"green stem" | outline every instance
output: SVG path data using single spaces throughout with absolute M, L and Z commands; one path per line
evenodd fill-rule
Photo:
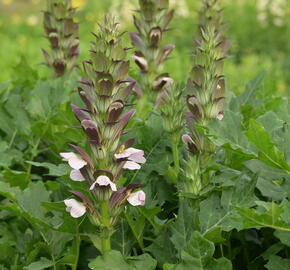
M 48 240 L 46 237 L 44 232 L 40 230 L 39 230 L 42 237 L 45 242 L 49 248 L 51 258 L 53 262 L 53 264 L 52 268 L 55 270 L 56 270 L 56 262 L 55 257 L 53 253 L 52 249 Z
M 179 147 L 178 149 L 179 144 L 179 140 L 176 139 L 176 136 L 172 141 L 173 158 L 174 160 L 174 168 L 177 175 L 179 174 L 180 168 L 179 151 Z
M 241 243 L 243 248 L 243 252 L 244 258 L 246 262 L 246 265 L 249 266 L 250 262 L 249 258 L 249 254 L 248 252 L 246 243 L 242 235 L 241 234 L 240 232 L 238 235 L 238 237 Z
M 30 158 L 32 162 L 33 160 L 37 155 L 37 151 L 41 138 L 38 138 L 32 150 L 31 156 Z M 31 178 L 31 176 L 30 178 L 31 174 L 32 164 L 29 164 L 27 170 L 27 174 L 26 181 L 29 182 L 30 182 Z
M 179 150 L 179 143 L 180 139 L 179 138 L 179 134 L 173 134 L 171 138 L 172 147 L 172 151 L 174 164 L 174 175 L 171 175 L 175 178 L 171 180 L 173 180 L 176 185 L 178 181 L 178 176 L 180 171 L 180 167 Z
M 221 257 L 224 257 L 223 245 L 222 244 L 218 245 L 220 246 Z
M 103 227 L 102 232 L 101 239 L 102 253 L 106 252 L 111 250 L 110 230 L 110 214 L 109 201 L 107 200 L 102 202 L 101 201 L 101 206 L 100 210 L 102 219 L 102 223 Z
M 227 256 L 232 262 L 232 254 L 231 239 L 231 232 L 229 232 L 227 239 L 227 244 L 228 256 Z
M 79 258 L 80 249 L 80 245 L 81 241 L 79 233 L 77 233 L 77 235 L 75 237 L 75 246 L 76 250 L 75 261 L 72 267 L 72 270 L 77 270 Z

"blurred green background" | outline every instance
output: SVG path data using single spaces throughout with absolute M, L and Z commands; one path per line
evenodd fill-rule
M 226 61 L 225 72 L 228 83 L 228 88 L 236 92 L 241 92 L 244 88 L 247 81 L 262 71 L 268 71 L 264 87 L 273 91 L 280 95 L 290 95 L 290 0 L 220 0 L 223 2 L 225 19 L 228 25 L 228 35 L 232 42 L 231 57 Z M 14 70 L 22 57 L 27 60 L 28 64 L 39 73 L 41 77 L 47 77 L 50 71 L 44 66 L 40 65 L 42 58 L 40 48 L 48 48 L 48 43 L 44 37 L 42 25 L 42 14 L 41 10 L 45 9 L 45 0 L 0 0 L 0 81 L 4 82 L 14 78 Z M 171 0 L 171 4 L 176 10 L 175 18 L 171 25 L 172 29 L 167 35 L 164 42 L 177 44 L 173 54 L 173 58 L 167 62 L 165 68 L 176 81 L 185 81 L 189 70 L 191 60 L 190 55 L 193 44 L 192 39 L 196 33 L 197 19 L 197 13 L 202 0 Z M 78 19 L 80 23 L 81 51 L 81 59 L 86 59 L 90 40 L 92 39 L 91 32 L 96 29 L 96 21 L 101 19 L 104 14 L 110 12 L 117 16 L 123 31 L 133 31 L 132 20 L 132 11 L 138 7 L 138 0 L 73 0 L 74 6 L 78 8 Z M 129 38 L 126 34 L 127 41 L 129 46 Z

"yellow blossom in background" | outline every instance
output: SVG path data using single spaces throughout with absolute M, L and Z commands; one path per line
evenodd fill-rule
M 284 25 L 286 21 L 286 19 L 287 13 L 286 13 L 288 5 L 287 2 L 290 0 L 258 0 L 257 5 L 258 16 L 257 17 L 260 22 L 262 26 L 267 27 L 270 20 L 270 17 L 272 17 L 273 22 L 276 26 L 280 27 Z
M 21 23 L 21 19 L 20 15 L 16 14 L 14 14 L 11 16 L 11 20 L 13 24 L 17 24 Z
M 120 23 L 128 23 L 132 22 L 132 16 L 133 12 L 137 7 L 138 9 L 138 1 L 136 0 L 112 0 L 111 3 L 110 7 L 109 12 L 118 18 Z M 174 9 L 177 16 L 182 17 L 188 17 L 190 14 L 186 0 L 171 0 L 170 3 L 170 7 Z
M 40 3 L 40 0 L 32 0 L 30 1 L 34 4 L 36 4 Z
M 286 85 L 284 81 L 279 81 L 281 82 L 278 82 L 277 88 L 279 89 L 277 89 L 279 93 L 285 93 L 286 87 Z
M 72 6 L 75 8 L 80 8 L 84 7 L 85 3 L 85 0 L 72 0 Z
M 2 0 L 2 3 L 6 5 L 8 5 L 12 3 L 12 0 Z
M 31 15 L 27 18 L 26 23 L 30 26 L 34 26 L 38 24 L 39 20 L 37 16 L 35 15 Z

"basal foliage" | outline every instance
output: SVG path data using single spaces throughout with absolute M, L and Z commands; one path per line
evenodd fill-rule
M 173 82 L 163 65 L 168 57 L 174 46 L 165 45 L 171 23 L 174 29 L 173 12 L 166 0 L 140 0 L 133 19 L 137 32 L 130 36 L 123 32 L 111 17 L 106 17 L 95 36 L 92 45 L 84 44 L 90 52 L 90 58 L 84 64 L 84 72 L 79 67 L 83 64 L 76 59 L 78 54 L 61 60 L 67 66 L 60 75 L 54 65 L 49 65 L 48 76 L 42 78 L 24 57 L 15 68 L 11 81 L 0 83 L 0 269 L 40 269 L 165 270 L 209 270 L 252 269 L 287 270 L 290 266 L 290 107 L 288 98 L 277 95 L 275 88 L 264 88 L 264 81 L 271 75 L 263 72 L 246 84 L 243 93 L 239 95 L 227 88 L 227 75 L 220 65 L 228 52 L 221 8 L 210 9 L 220 1 L 204 0 L 199 27 L 200 34 L 190 33 L 197 39 L 191 70 L 185 70 L 183 81 Z M 79 39 L 73 31 L 62 36 L 66 51 L 72 48 L 72 43 Z M 74 10 L 69 9 L 69 19 L 55 18 L 60 25 L 69 20 L 72 27 Z M 125 37 L 133 43 L 135 49 L 130 51 L 123 43 Z M 48 1 L 62 4 L 63 9 L 70 1 Z M 130 68 L 136 61 L 139 71 Z M 62 162 L 59 152 L 68 163 Z M 132 148 L 133 136 L 137 140 Z M 57 55 L 59 47 L 51 55 Z M 137 112 L 133 116 L 132 106 Z M 63 153 L 73 149 L 74 153 Z M 51 42 L 55 34 L 49 36 Z

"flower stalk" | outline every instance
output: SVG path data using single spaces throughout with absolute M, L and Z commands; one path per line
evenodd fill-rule
M 70 72 L 76 67 L 76 63 L 80 52 L 79 47 L 79 39 L 78 34 L 79 30 L 79 26 L 77 22 L 75 22 L 75 16 L 76 10 L 72 6 L 71 0 L 64 0 L 60 1 L 52 0 L 47 0 L 47 9 L 48 10 L 44 11 L 43 24 L 46 35 L 50 45 L 50 53 L 43 49 L 42 50 L 43 55 L 45 59 L 45 64 L 52 69 L 55 77 L 59 77 L 63 76 L 66 72 Z
M 198 130 L 198 126 L 204 126 L 212 119 L 216 118 L 220 120 L 223 118 L 225 82 L 223 72 L 223 64 L 229 48 L 229 42 L 224 34 L 226 27 L 223 21 L 222 11 L 219 0 L 204 0 L 200 15 L 200 21 L 198 34 L 199 38 L 195 40 L 195 47 L 193 55 L 193 65 L 187 85 L 187 106 L 189 110 L 186 117 L 190 135 L 186 134 L 182 137 L 187 146 L 189 151 L 195 158 L 190 158 L 187 162 L 194 166 L 200 166 L 199 170 L 195 170 L 191 171 L 187 169 L 187 177 L 192 180 L 194 187 L 190 188 L 188 191 L 198 194 L 202 187 L 207 184 L 212 172 L 202 173 L 202 170 L 210 165 L 212 161 L 212 157 L 215 152 L 215 146 Z
M 139 0 L 139 8 L 137 11 L 138 16 L 133 16 L 135 28 L 138 32 L 130 33 L 132 43 L 136 50 L 133 58 L 141 73 L 142 85 L 145 90 L 144 94 L 150 97 L 151 101 L 155 101 L 157 94 L 161 93 L 165 86 L 169 85 L 173 82 L 168 73 L 163 73 L 163 68 L 164 62 L 168 59 L 170 54 L 175 47 L 172 43 L 165 46 L 161 45 L 165 34 L 169 29 L 168 27 L 174 15 L 174 11 L 169 9 L 169 0 L 162 1 L 148 0 Z
M 180 85 L 175 85 L 173 84 L 166 89 L 165 89 L 159 97 L 158 102 L 157 100 L 157 105 L 160 109 L 161 115 L 163 119 L 163 127 L 165 131 L 169 134 L 171 140 L 173 160 L 174 162 L 174 167 L 170 169 L 172 172 L 168 176 L 172 182 L 176 184 L 178 180 L 178 176 L 180 171 L 180 163 L 179 152 L 180 138 L 181 132 L 184 126 L 184 102 L 182 94 L 184 90 Z
M 85 109 L 72 104 L 72 109 L 88 139 L 89 150 L 88 152 L 76 145 L 70 145 L 76 152 L 64 153 L 59 154 L 64 158 L 72 168 L 70 178 L 74 181 L 84 182 L 88 193 L 84 194 L 78 191 L 69 191 L 83 201 L 81 202 L 71 198 L 64 201 L 72 217 L 77 218 L 87 213 L 91 222 L 100 228 L 101 247 L 103 253 L 111 249 L 110 238 L 114 231 L 114 226 L 127 203 L 134 206 L 145 205 L 145 193 L 141 190 L 133 192 L 143 185 L 133 184 L 123 187 L 118 187 L 118 180 L 121 176 L 124 169 L 135 170 L 140 169 L 142 164 L 146 161 L 143 150 L 133 148 L 134 138 L 121 142 L 122 136 L 129 121 L 133 116 L 136 110 L 123 111 L 131 105 L 125 103 L 125 99 L 131 92 L 135 83 L 127 80 L 129 67 L 129 62 L 127 58 L 127 48 L 123 46 L 123 34 L 119 32 L 118 25 L 113 17 L 105 17 L 103 23 L 99 25 L 99 32 L 95 35 L 95 40 L 92 44 L 90 60 L 84 62 L 85 77 L 81 79 L 78 92 L 85 105 Z

